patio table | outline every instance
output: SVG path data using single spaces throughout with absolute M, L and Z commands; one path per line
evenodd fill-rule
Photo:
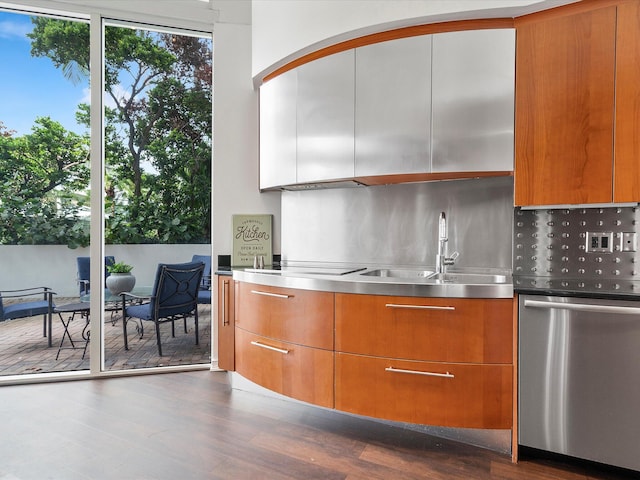
M 90 334 L 89 329 L 89 315 L 90 307 L 88 303 L 84 302 L 75 303 L 57 306 L 54 308 L 53 312 L 58 314 L 64 329 L 56 357 L 57 361 L 59 357 L 60 351 L 64 349 L 72 349 L 83 348 L 83 353 L 82 358 L 84 359 L 89 341 Z M 68 329 L 71 322 L 78 313 L 85 318 L 85 324 L 82 331 L 82 337 L 84 341 L 84 347 L 76 347 L 72 337 Z M 63 346 L 65 341 L 65 337 L 68 339 L 71 346 Z M 68 314 L 66 322 L 63 314 Z
M 128 343 L 126 329 L 126 320 L 124 320 L 124 310 L 127 300 L 125 299 L 126 295 L 120 294 L 115 295 L 105 288 L 104 299 L 105 310 L 112 312 L 112 318 L 111 322 L 114 327 L 117 320 L 117 317 L 114 321 L 113 313 L 122 310 L 123 316 L 123 332 L 125 349 L 128 350 Z M 140 301 L 151 298 L 153 287 L 151 286 L 135 286 L 131 292 L 122 292 L 134 296 L 127 301 Z M 81 302 L 89 304 L 91 297 L 90 293 L 80 297 Z M 137 331 L 141 331 L 142 326 L 138 327 L 136 324 Z

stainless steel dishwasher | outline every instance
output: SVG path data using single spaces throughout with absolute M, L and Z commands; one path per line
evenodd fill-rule
M 514 288 L 519 298 L 519 380 L 518 441 L 520 445 L 640 471 L 640 273 L 636 271 L 640 260 L 637 250 L 636 225 L 640 225 L 640 210 L 636 205 L 605 208 L 516 209 L 514 225 Z
M 519 442 L 522 445 L 632 469 L 640 471 L 640 303 L 631 301 L 616 301 L 533 295 L 521 295 L 519 299 L 519 363 L 520 367 Z

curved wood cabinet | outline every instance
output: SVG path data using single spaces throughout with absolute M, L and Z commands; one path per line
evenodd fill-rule
M 238 282 L 236 292 L 236 327 L 252 332 L 265 337 L 328 350 L 333 350 L 334 306 L 334 293 L 320 292 L 274 287 Z
M 408 361 L 350 354 L 336 353 L 336 409 L 362 415 L 411 423 L 465 428 L 508 429 L 512 427 L 512 365 L 486 365 Z
M 334 407 L 334 293 L 318 292 L 258 285 L 236 281 L 235 302 L 236 324 L 235 345 L 235 363 L 236 371 L 251 381 L 278 393 L 303 401 L 330 408 Z
M 336 351 L 401 359 L 410 359 L 430 361 L 510 364 L 513 358 L 511 341 L 512 335 L 512 299 L 482 299 L 426 298 L 336 294 Z
M 471 428 L 509 429 L 513 422 L 513 299 L 463 299 L 380 296 L 311 291 L 235 282 L 235 370 L 251 381 L 283 395 L 325 407 L 383 419 L 440 426 Z
M 333 384 L 334 380 L 333 351 L 312 348 L 259 336 L 238 328 L 236 335 L 236 371 L 252 381 L 275 392 L 303 401 L 332 409 L 334 405 L 334 393 Z
M 336 409 L 358 414 L 413 423 L 466 428 L 508 429 L 512 427 L 513 384 L 512 299 L 476 299 L 426 298 L 336 294 Z

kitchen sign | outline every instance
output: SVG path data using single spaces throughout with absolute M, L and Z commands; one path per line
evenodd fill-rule
M 255 256 L 263 256 L 265 265 L 272 265 L 272 220 L 273 216 L 269 214 L 262 214 L 260 215 L 232 215 L 233 248 L 232 253 L 232 266 L 253 266 Z

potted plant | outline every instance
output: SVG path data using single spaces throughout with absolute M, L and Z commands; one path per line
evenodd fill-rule
M 136 280 L 135 277 L 131 273 L 132 268 L 134 267 L 123 262 L 119 262 L 107 266 L 107 270 L 109 274 L 106 279 L 105 283 L 110 292 L 114 295 L 118 295 L 123 292 L 129 292 L 134 288 Z

